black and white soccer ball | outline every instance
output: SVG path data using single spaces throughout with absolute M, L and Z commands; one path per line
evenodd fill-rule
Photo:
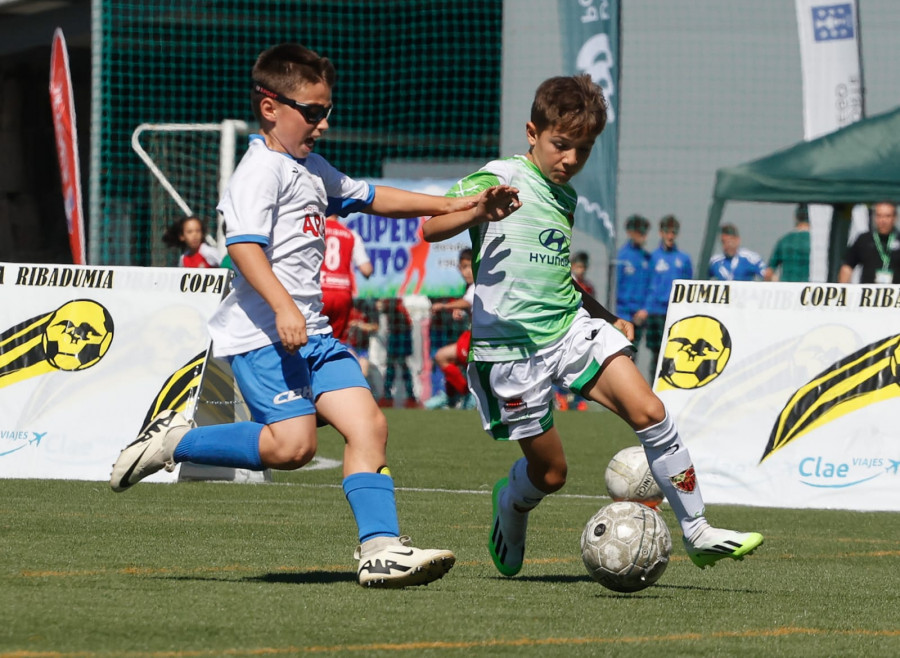
M 581 537 L 582 558 L 589 575 L 603 586 L 613 591 L 626 593 L 639 591 L 656 583 L 667 568 L 672 546 L 670 533 L 662 517 L 656 510 L 639 503 L 622 501 L 610 504 L 600 509 L 587 523 Z
M 644 451 L 641 446 L 632 446 L 620 450 L 610 461 L 605 472 L 605 481 L 608 493 L 614 501 L 629 501 L 638 502 L 653 507 L 657 507 L 664 497 L 652 474 Z

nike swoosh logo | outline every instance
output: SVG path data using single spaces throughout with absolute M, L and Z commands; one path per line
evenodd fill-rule
M 126 472 L 120 480 L 119 485 L 122 486 L 123 482 L 127 486 L 131 486 L 129 479 L 134 470 L 146 451 L 150 447 L 146 445 L 144 449 L 141 453 L 134 461 L 131 466 Z
M 165 417 L 157 419 L 143 429 L 140 435 L 131 443 L 126 447 L 130 447 L 142 442 L 148 440 L 153 432 L 166 428 L 170 426 L 173 415 L 170 415 Z
M 414 552 L 413 550 L 408 550 L 407 552 L 403 552 L 395 550 L 392 550 L 391 553 L 396 555 L 405 556 L 412 556 Z

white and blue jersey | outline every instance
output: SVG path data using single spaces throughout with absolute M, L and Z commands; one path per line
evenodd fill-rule
M 621 247 L 617 254 L 616 281 L 616 312 L 619 317 L 630 321 L 635 312 L 643 308 L 646 298 L 650 275 L 650 253 L 630 240 Z
M 672 285 L 675 279 L 693 279 L 693 269 L 690 256 L 674 247 L 670 250 L 665 249 L 662 245 L 651 253 L 650 262 L 650 279 L 644 307 L 650 315 L 666 315 Z
M 735 254 L 730 258 L 723 254 L 714 255 L 710 260 L 708 274 L 710 279 L 726 281 L 751 281 L 763 278 L 766 265 L 760 255 L 748 249 L 739 248 Z
M 297 160 L 286 154 L 269 149 L 261 135 L 252 135 L 248 149 L 230 180 L 217 209 L 223 220 L 227 245 L 250 242 L 262 247 L 275 275 L 290 294 L 305 318 L 307 335 L 331 333 L 327 318 L 323 316 L 320 271 L 324 256 L 325 218 L 332 213 L 343 215 L 367 207 L 374 198 L 374 187 L 365 182 L 353 180 L 336 169 L 318 154 L 312 153 L 304 160 Z M 233 288 L 212 317 L 208 325 L 216 356 L 230 356 L 280 342 L 272 309 L 256 290 L 238 272 Z

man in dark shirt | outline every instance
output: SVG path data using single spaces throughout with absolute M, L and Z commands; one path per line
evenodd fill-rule
M 880 202 L 873 205 L 874 217 L 874 230 L 860 235 L 845 253 L 844 262 L 839 271 L 838 282 L 849 283 L 855 266 L 861 266 L 860 283 L 900 283 L 900 235 L 894 226 L 897 215 L 896 204 L 889 202 Z

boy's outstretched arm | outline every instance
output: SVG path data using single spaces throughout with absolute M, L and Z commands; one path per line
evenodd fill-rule
M 377 185 L 375 189 L 375 194 L 372 201 L 367 210 L 378 215 L 394 218 L 407 218 L 445 214 L 472 208 L 477 202 L 477 196 L 461 197 L 456 198 L 412 192 L 388 186 Z
M 474 197 L 462 197 L 466 199 L 473 199 L 477 202 L 472 207 L 445 214 L 438 214 L 433 216 L 423 224 L 423 234 L 426 242 L 437 242 L 447 239 L 479 224 L 490 222 L 500 221 L 514 212 L 522 205 L 518 197 L 518 189 L 507 185 L 498 185 L 486 189 Z
M 573 283 L 576 290 L 580 292 L 582 296 L 582 304 L 585 310 L 593 317 L 602 319 L 611 324 L 617 329 L 623 333 L 628 340 L 634 341 L 634 326 L 628 321 L 618 317 L 605 308 L 601 303 L 588 293 L 573 278 Z

